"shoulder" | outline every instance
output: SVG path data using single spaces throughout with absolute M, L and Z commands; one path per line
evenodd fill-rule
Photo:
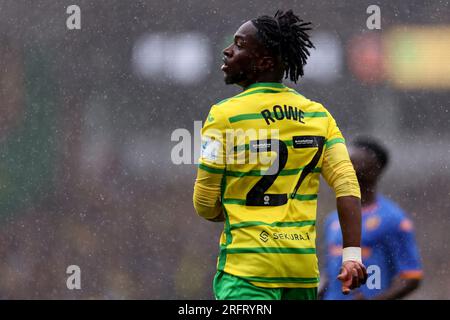
M 329 123 L 329 125 L 337 126 L 334 118 L 330 111 L 321 103 L 310 99 L 300 94 L 293 89 L 289 90 L 297 95 L 298 95 L 300 105 L 306 116 L 312 118 L 317 118 L 326 119 Z
M 215 106 L 221 109 L 227 109 L 231 106 L 241 103 L 245 97 L 255 93 L 256 93 L 260 92 L 254 88 L 253 90 L 245 91 L 219 101 L 215 104 Z
M 334 119 L 332 115 L 326 107 L 321 103 L 308 98 L 300 94 L 293 89 L 289 88 L 289 92 L 293 93 L 297 95 L 299 105 L 302 111 L 305 118 L 308 119 L 317 125 L 322 126 L 328 130 L 327 134 L 327 138 L 331 138 L 335 137 L 329 132 L 334 132 L 333 129 L 337 129 L 336 121 Z
M 204 122 L 203 128 L 202 129 L 203 133 L 208 130 L 215 130 L 224 131 L 230 127 L 229 121 L 227 116 L 221 108 L 215 104 L 213 105 L 212 105 Z
M 402 208 L 397 203 L 383 195 L 378 194 L 377 197 L 378 203 L 381 211 L 391 215 L 400 216 L 402 216 L 407 215 L 406 214 Z
M 382 195 L 378 195 L 379 213 L 382 219 L 386 222 L 387 226 L 394 228 L 398 227 L 405 219 L 409 220 L 407 213 L 395 202 L 389 199 Z
M 234 100 L 236 100 L 237 95 L 230 97 L 220 100 L 213 105 L 217 107 L 221 106 L 222 109 L 224 107 L 224 105 L 228 105 L 234 102 Z
M 291 88 L 288 88 L 288 92 L 295 95 L 299 100 L 299 102 L 301 106 L 304 110 L 306 112 L 320 112 L 323 114 L 317 114 L 323 116 L 330 117 L 331 115 L 327 109 L 322 103 L 310 99 L 299 93 L 295 90 Z
M 320 102 L 308 98 L 294 89 L 292 88 L 288 88 L 288 92 L 295 95 L 299 100 L 299 101 L 303 107 L 308 111 L 312 111 L 323 112 L 327 114 L 325 115 L 332 117 L 330 113 L 326 107 Z
M 245 100 L 241 97 L 242 93 L 231 97 L 221 100 L 213 105 L 210 112 L 216 113 L 224 119 L 228 119 L 227 120 L 238 112 L 242 111 L 243 106 L 244 108 L 248 103 L 248 101 L 243 101 Z

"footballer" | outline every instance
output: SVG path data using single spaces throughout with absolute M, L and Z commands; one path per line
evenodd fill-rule
M 216 299 L 271 299 L 290 299 L 309 300 L 316 299 L 319 280 L 319 271 L 315 245 L 316 233 L 316 215 L 320 174 L 336 193 L 336 204 L 343 237 L 342 262 L 336 272 L 344 295 L 364 283 L 368 277 L 361 259 L 361 214 L 360 191 L 356 175 L 348 154 L 344 139 L 333 117 L 324 106 L 305 97 L 282 82 L 284 76 L 295 83 L 302 75 L 312 44 L 309 34 L 310 26 L 290 10 L 285 12 L 279 11 L 273 16 L 261 16 L 246 22 L 236 31 L 233 42 L 223 50 L 223 70 L 225 83 L 239 85 L 243 91 L 212 106 L 202 129 L 202 145 L 193 197 L 194 208 L 199 215 L 207 220 L 224 222 L 224 230 L 220 238 L 220 249 L 213 286 Z M 275 160 L 269 164 L 258 161 L 234 161 L 238 159 L 249 159 L 255 155 L 265 155 Z M 230 132 L 259 132 L 256 138 L 243 135 L 230 136 Z

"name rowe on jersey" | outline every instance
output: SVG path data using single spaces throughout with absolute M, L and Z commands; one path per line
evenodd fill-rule
M 241 94 L 218 103 L 212 107 L 202 132 L 204 142 L 194 194 L 194 205 L 198 214 L 207 219 L 212 219 L 222 212 L 225 218 L 225 227 L 220 240 L 220 253 L 217 266 L 219 270 L 246 279 L 255 285 L 266 287 L 316 287 L 319 280 L 315 243 L 316 234 L 315 225 L 320 172 L 333 188 L 337 197 L 350 195 L 359 197 L 359 189 L 342 136 L 333 118 L 322 105 L 306 98 L 283 84 L 254 84 Z M 229 161 L 227 130 L 248 132 L 252 130 L 262 132 L 256 139 L 248 135 L 235 135 L 232 142 L 235 147 L 233 151 L 247 156 L 256 153 L 270 154 L 274 161 L 269 164 L 247 162 L 243 163 Z M 221 153 L 227 155 L 224 162 L 219 161 Z M 278 132 L 278 137 L 274 138 L 273 131 Z

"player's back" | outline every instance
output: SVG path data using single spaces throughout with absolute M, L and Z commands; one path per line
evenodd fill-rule
M 226 188 L 224 196 L 225 204 L 231 199 L 239 200 L 239 204 L 247 204 L 234 209 L 252 212 L 253 216 L 268 222 L 276 220 L 304 220 L 312 218 L 311 211 L 302 206 L 295 206 L 301 203 L 293 200 L 291 210 L 284 210 L 288 200 L 295 191 L 295 200 L 316 200 L 318 189 L 318 179 L 324 146 L 328 134 L 329 124 L 329 114 L 323 106 L 306 98 L 295 91 L 281 84 L 262 84 L 253 86 L 242 94 L 219 103 L 217 107 L 223 113 L 229 124 L 230 130 L 227 139 L 228 156 L 226 162 Z M 304 178 L 299 188 L 294 190 L 303 170 L 309 163 L 311 171 Z M 262 198 L 255 189 L 266 196 Z M 284 212 L 289 217 L 280 216 Z M 274 210 L 278 212 L 274 217 Z
M 222 200 L 226 217 L 225 231 L 222 235 L 218 269 L 247 279 L 258 285 L 265 286 L 317 287 L 318 277 L 317 259 L 315 253 L 315 224 L 319 178 L 324 148 L 331 143 L 344 141 L 332 117 L 322 105 L 306 98 L 282 84 L 264 83 L 251 86 L 241 94 L 221 102 L 213 107 L 207 121 L 218 122 L 225 124 L 220 130 L 226 131 L 226 163 L 222 188 Z

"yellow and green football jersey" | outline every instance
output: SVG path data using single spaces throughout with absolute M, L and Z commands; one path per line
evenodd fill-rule
M 255 285 L 265 287 L 317 287 L 319 280 L 319 274 L 315 243 L 316 235 L 315 227 L 319 181 L 325 150 L 337 143 L 346 143 L 332 116 L 322 105 L 308 99 L 280 83 L 255 83 L 240 94 L 220 102 L 212 107 L 202 130 L 202 152 L 198 169 L 223 176 L 221 198 L 226 222 L 220 241 L 220 251 L 217 269 L 247 280 Z

